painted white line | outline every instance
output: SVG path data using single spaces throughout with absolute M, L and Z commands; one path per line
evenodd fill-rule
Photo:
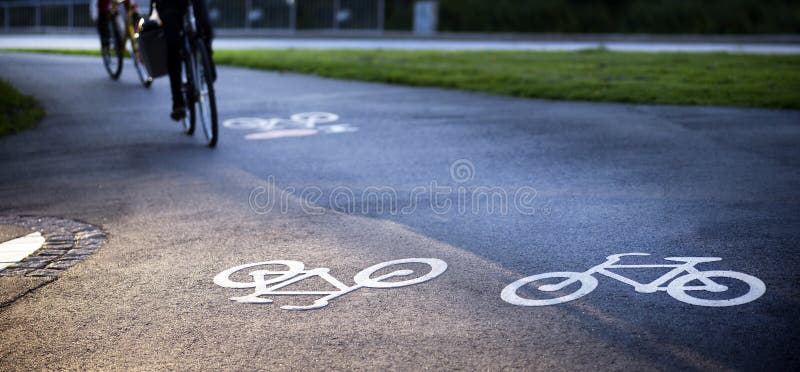
M 286 129 L 284 130 L 278 130 L 263 132 L 251 133 L 246 135 L 244 139 L 251 140 L 260 140 L 281 138 L 294 137 L 300 137 L 312 135 L 319 133 L 319 131 L 312 129 Z
M 11 264 L 21 261 L 28 256 L 43 246 L 45 240 L 39 231 L 22 237 L 11 240 L 0 244 L 0 271 Z

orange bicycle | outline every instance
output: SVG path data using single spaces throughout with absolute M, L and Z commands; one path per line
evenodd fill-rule
M 126 47 L 129 41 L 128 52 L 132 58 L 134 67 L 141 82 L 145 87 L 149 87 L 152 83 L 153 79 L 148 72 L 144 64 L 142 56 L 137 42 L 138 34 L 142 16 L 131 7 L 130 0 L 112 0 L 109 12 L 109 22 L 108 22 L 110 41 L 108 48 L 101 48 L 101 52 L 105 68 L 112 79 L 117 80 L 121 74 Z

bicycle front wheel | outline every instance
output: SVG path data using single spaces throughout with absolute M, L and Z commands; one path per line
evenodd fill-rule
M 112 15 L 108 22 L 110 40 L 108 48 L 101 48 L 101 53 L 105 68 L 112 80 L 117 80 L 121 74 L 124 56 L 123 53 L 123 43 L 124 39 L 117 25 L 117 15 Z
M 700 273 L 705 279 L 716 278 L 721 278 L 737 280 L 747 284 L 747 292 L 736 297 L 728 299 L 718 299 L 697 297 L 692 295 L 694 293 L 707 291 L 706 286 L 694 286 L 688 285 L 699 278 L 694 274 L 687 274 L 672 281 L 667 288 L 667 293 L 672 297 L 679 301 L 693 305 L 715 307 L 723 307 L 740 305 L 751 302 L 759 298 L 765 293 L 766 289 L 764 282 L 753 276 L 739 272 L 729 271 L 705 271 Z M 727 290 L 723 293 L 730 293 Z
M 136 71 L 140 81 L 145 88 L 149 88 L 151 85 L 153 80 L 147 71 L 142 58 L 141 53 L 138 48 L 138 46 L 133 46 L 135 47 L 130 48 L 130 52 L 134 65 Z
M 447 270 L 447 265 L 443 260 L 432 258 L 410 258 L 408 259 L 402 259 L 385 262 L 368 267 L 355 275 L 353 280 L 360 286 L 371 288 L 392 288 L 405 286 L 422 283 L 438 276 Z M 399 265 L 401 264 L 424 264 L 430 267 L 430 271 L 426 274 L 400 281 L 392 281 L 386 280 L 395 277 L 405 277 L 415 273 L 413 270 L 396 270 L 388 274 L 380 276 L 372 279 L 371 275 L 380 270 L 393 265 Z
M 138 44 L 138 31 L 134 30 L 134 34 L 131 39 L 131 47 L 129 51 L 133 61 L 134 67 L 141 82 L 145 88 L 149 88 L 151 86 L 153 79 L 148 72 L 144 63 L 143 57 Z M 141 17 L 134 13 L 130 16 L 130 20 L 134 28 L 138 28 L 138 22 Z
M 199 111 L 199 115 L 203 131 L 205 135 L 207 144 L 210 148 L 216 146 L 218 135 L 218 122 L 216 100 L 213 82 L 211 59 L 202 39 L 195 40 L 194 55 L 194 61 L 196 81 L 197 104 Z
M 183 56 L 184 72 L 182 79 L 182 92 L 186 109 L 186 115 L 182 120 L 183 130 L 186 135 L 193 135 L 195 130 L 196 120 L 195 99 L 196 101 L 196 82 L 193 57 L 186 46 Z

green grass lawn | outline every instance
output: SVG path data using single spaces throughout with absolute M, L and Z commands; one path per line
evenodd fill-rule
M 45 113 L 33 97 L 22 94 L 5 81 L 0 80 L 0 136 L 11 134 L 34 126 L 44 117 Z
M 800 56 L 752 55 L 717 53 L 642 53 L 595 50 L 575 52 L 501 51 L 471 52 L 351 50 L 218 50 L 214 59 L 220 64 L 267 70 L 289 71 L 336 78 L 419 86 L 433 86 L 532 98 L 639 103 L 735 106 L 800 109 Z M 98 52 L 56 51 L 82 54 Z
M 740 106 L 779 108 L 800 108 L 800 56 L 740 55 L 736 54 L 644 53 L 614 52 L 599 50 L 576 52 L 493 51 L 485 52 L 391 51 L 361 51 L 345 50 L 325 51 L 303 50 L 279 50 L 235 51 L 219 50 L 214 59 L 221 64 L 261 69 L 308 73 L 329 77 L 419 86 L 434 86 L 533 98 L 667 104 Z

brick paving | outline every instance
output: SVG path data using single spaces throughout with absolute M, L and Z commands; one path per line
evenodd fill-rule
M 99 250 L 105 243 L 107 236 L 99 227 L 76 221 L 52 217 L 10 216 L 0 216 L 0 225 L 14 225 L 40 232 L 45 238 L 45 242 L 42 247 L 21 261 L 0 271 L 0 277 L 28 276 L 33 277 L 55 277 L 65 270 L 81 262 Z

